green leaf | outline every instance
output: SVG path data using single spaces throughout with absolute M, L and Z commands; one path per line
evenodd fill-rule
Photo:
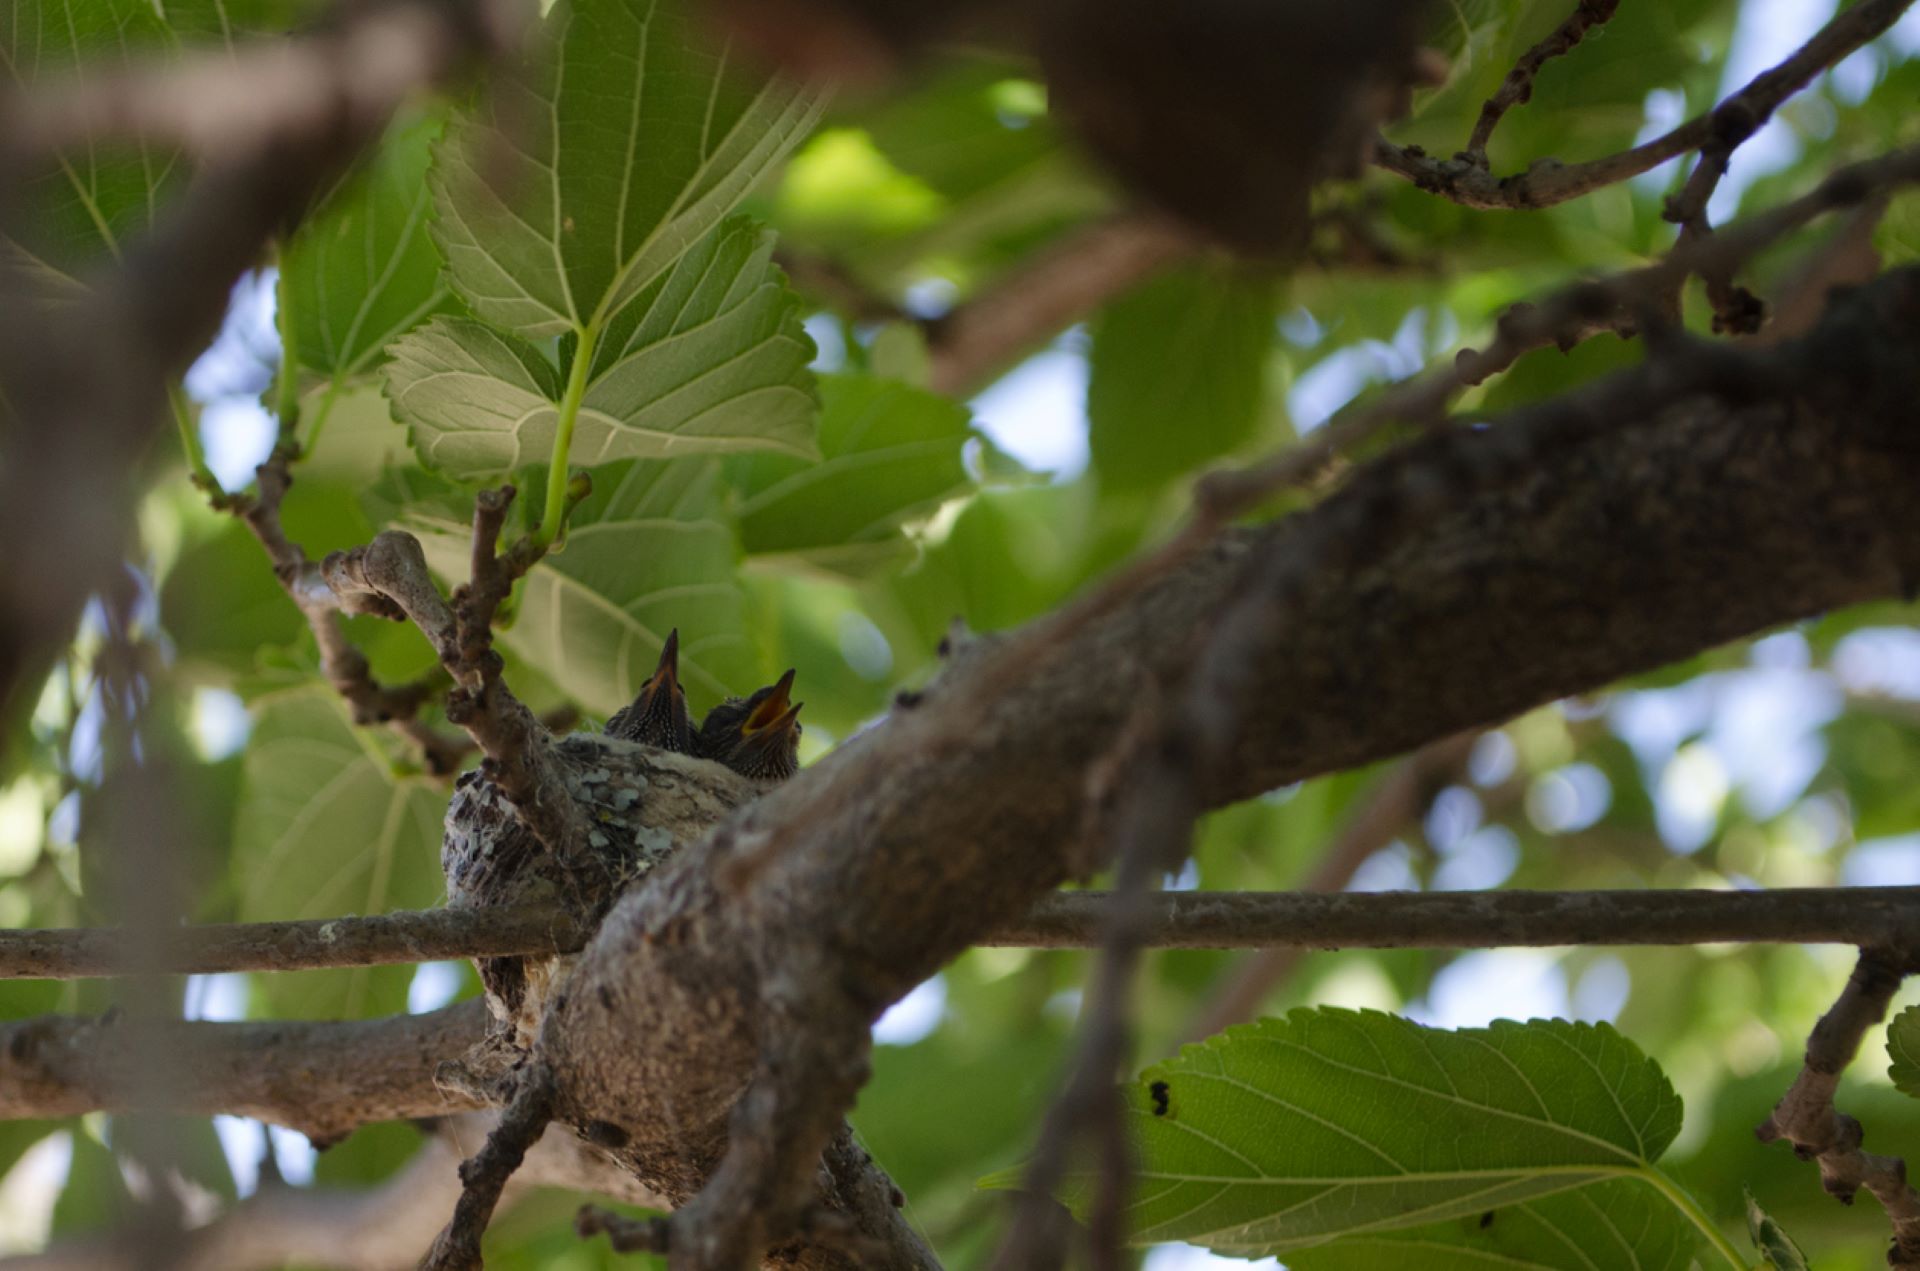
M 595 472 L 595 491 L 576 508 L 563 551 L 540 562 L 520 585 L 515 620 L 499 636 L 506 647 L 594 714 L 607 715 L 628 703 L 655 666 L 667 633 L 680 630 L 680 674 L 690 693 L 710 700 L 751 688 L 762 668 L 746 633 L 743 598 L 734 574 L 736 555 L 733 533 L 721 514 L 717 460 L 620 463 Z M 409 508 L 404 522 L 419 535 L 433 569 L 449 581 L 464 581 L 468 567 L 470 499 L 418 473 L 406 481 L 417 495 L 394 500 Z
M 1141 1168 L 1127 1221 L 1139 1243 L 1184 1239 L 1233 1256 L 1285 1256 L 1344 1237 L 1388 1232 L 1455 1220 L 1613 1180 L 1671 1189 L 1651 1168 L 1680 1127 L 1680 1102 L 1661 1070 L 1611 1027 L 1536 1020 L 1447 1033 L 1381 1013 L 1321 1009 L 1236 1028 L 1148 1069 L 1126 1089 L 1127 1117 Z
M 1614 1271 L 1683 1271 L 1693 1265 L 1699 1236 L 1676 1209 L 1652 1189 L 1637 1181 L 1615 1180 L 1424 1226 L 1345 1237 L 1332 1243 L 1287 1254 L 1290 1271 L 1373 1271 L 1385 1267 L 1419 1267 L 1423 1271 L 1592 1271 L 1599 1266 Z
M 438 255 L 427 231 L 429 199 L 426 182 L 431 145 L 443 128 L 442 118 L 430 114 L 394 128 L 362 170 L 337 189 L 314 217 L 306 221 L 281 255 L 279 299 L 291 323 L 294 352 L 303 368 L 329 379 L 343 379 L 369 369 L 392 340 L 450 302 Z
M 771 262 L 772 235 L 736 217 L 700 243 L 621 312 L 598 339 L 570 450 L 573 463 L 591 466 L 622 459 L 765 449 L 812 457 L 815 406 L 810 390 L 813 347 L 800 325 L 796 300 Z M 423 461 L 457 476 L 493 476 L 546 458 L 560 419 L 562 372 L 529 342 L 470 320 L 439 318 L 392 345 L 387 390 Z
M 379 746 L 386 738 L 370 730 L 352 728 L 340 699 L 326 685 L 309 685 L 259 698 L 253 705 L 254 729 L 246 753 L 234 837 L 233 869 L 238 900 L 234 919 L 243 922 L 337 917 L 433 906 L 444 890 L 438 855 L 446 791 L 422 779 L 396 777 L 392 757 Z M 275 1017 L 347 1017 L 404 1010 L 413 967 L 397 966 L 260 977 L 258 989 Z
M 1744 1189 L 1744 1197 L 1748 1231 L 1755 1248 L 1761 1253 L 1767 1265 L 1782 1271 L 1807 1271 L 1808 1263 L 1802 1251 L 1776 1220 L 1762 1209 L 1750 1189 Z
M 431 180 L 437 213 L 434 230 L 455 288 L 481 318 L 534 339 L 600 325 L 669 270 L 806 134 L 821 107 L 818 95 L 786 81 L 744 75 L 727 47 L 713 47 L 705 29 L 669 0 L 560 0 L 547 19 L 544 40 L 525 75 L 495 84 L 487 109 L 459 120 L 437 152 Z
M 810 465 L 783 455 L 744 456 L 728 461 L 728 478 L 744 497 L 736 510 L 743 544 L 750 555 L 783 558 L 833 572 L 859 574 L 899 558 L 907 546 L 899 531 L 903 522 L 928 512 L 970 484 L 960 451 L 971 434 L 967 409 L 937 395 L 865 374 L 848 373 L 822 377 L 821 460 Z
M 1275 288 L 1270 280 L 1230 278 L 1190 269 L 1153 280 L 1109 306 L 1094 324 L 1087 399 L 1092 463 L 1104 489 L 1129 490 L 1155 487 L 1246 442 L 1256 430 L 1264 397 L 1268 354 L 1275 330 Z
M 1889 1076 L 1896 1088 L 1913 1097 L 1920 1098 L 1920 1006 L 1909 1006 L 1898 1013 L 1890 1023 L 1887 1030 L 1887 1047 L 1890 1058 Z

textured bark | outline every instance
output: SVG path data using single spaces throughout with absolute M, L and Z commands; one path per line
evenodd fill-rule
M 770 1199 L 754 1188 L 819 1147 L 863 1080 L 866 1025 L 888 1004 L 984 933 L 1015 918 L 1070 873 L 1090 772 L 1132 713 L 1130 683 L 1172 680 L 1243 581 L 1248 560 L 1314 541 L 1317 517 L 1353 515 L 1452 469 L 1408 470 L 1391 462 L 1360 470 L 1343 493 L 1271 528 L 1237 532 L 1059 642 L 1032 633 L 971 645 L 920 699 L 747 810 L 701 850 L 672 859 L 615 907 L 542 1033 L 568 1119 L 612 1122 L 631 1136 L 625 1157 L 669 1194 L 690 1194 L 720 1162 L 736 1100 L 735 1133 L 779 1127 L 795 1142 L 753 1143 L 716 1174 L 699 1205 Z M 1916 575 L 1920 503 L 1909 496 L 1920 474 L 1920 271 L 1901 271 L 1848 298 L 1806 340 L 1758 353 L 1719 352 L 1713 392 L 1674 393 L 1672 367 L 1656 364 L 1442 442 L 1456 468 L 1486 446 L 1528 455 L 1523 478 L 1468 500 L 1424 492 L 1436 513 L 1337 576 L 1315 578 L 1296 608 L 1268 627 L 1245 694 L 1272 707 L 1252 712 L 1206 792 L 1213 804 L 1392 754 L 1830 607 L 1901 594 Z M 1613 419 L 1623 384 L 1657 409 Z M 689 1265 L 738 1261 L 734 1249 L 690 1254 Z
M 369 1121 L 440 1115 L 478 1106 L 472 1096 L 435 1086 L 434 1069 L 481 1040 L 487 1019 L 484 1003 L 472 1001 L 422 1015 L 337 1023 L 211 1023 L 47 1016 L 0 1027 L 0 1118 L 73 1116 L 98 1109 L 128 1110 L 136 1092 L 149 1092 L 153 1083 L 140 1080 L 158 1054 L 168 1055 L 175 1082 L 163 1091 L 168 1111 L 256 1117 L 300 1130 L 322 1147 Z

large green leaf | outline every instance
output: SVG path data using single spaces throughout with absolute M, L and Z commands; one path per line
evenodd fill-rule
M 743 597 L 734 574 L 737 553 L 731 528 L 722 517 L 717 460 L 617 463 L 595 473 L 595 492 L 576 508 L 563 551 L 540 562 L 520 585 L 514 621 L 499 636 L 509 650 L 551 680 L 590 713 L 609 715 L 629 702 L 656 664 L 667 633 L 680 631 L 680 674 L 697 702 L 747 690 L 762 669 L 746 631 Z M 403 508 L 405 525 L 419 536 L 434 570 L 449 581 L 464 581 L 468 567 L 471 497 L 426 474 L 395 474 L 386 485 Z
M 317 214 L 306 221 L 282 254 L 279 296 L 293 337 L 291 351 L 304 369 L 336 381 L 360 373 L 380 356 L 386 345 L 431 313 L 449 303 L 439 258 L 427 231 L 429 197 L 425 182 L 432 142 L 441 132 L 443 120 L 430 114 L 393 129 L 364 168 L 336 190 Z
M 460 119 L 438 151 L 432 177 L 436 211 L 435 235 L 447 259 L 452 283 L 480 317 L 533 339 L 601 326 L 703 238 L 807 131 L 820 109 L 818 96 L 787 81 L 751 77 L 671 0 L 560 0 L 547 19 L 545 37 L 525 75 L 497 82 L 486 110 Z
M 1387 1267 L 1417 1267 L 1427 1271 L 1679 1271 L 1693 1265 L 1699 1235 L 1670 1203 L 1643 1183 L 1617 1179 L 1424 1226 L 1351 1236 L 1317 1247 L 1288 1253 L 1287 1262 L 1292 1271 L 1372 1271 Z
M 1242 444 L 1253 434 L 1260 416 L 1275 319 L 1275 287 L 1270 280 L 1221 277 L 1197 268 L 1153 280 L 1110 306 L 1094 324 L 1087 399 L 1092 463 L 1106 489 L 1153 488 Z
M 811 464 L 783 455 L 746 455 L 728 461 L 728 478 L 743 497 L 736 510 L 744 547 L 750 555 L 782 558 L 835 572 L 859 574 L 900 558 L 906 544 L 899 531 L 903 522 L 930 510 L 970 484 L 961 451 L 971 432 L 967 410 L 950 400 L 904 384 L 863 374 L 849 373 L 822 377 L 821 460 Z
M 800 325 L 796 300 L 771 262 L 772 235 L 736 217 L 705 238 L 618 314 L 598 337 L 571 444 L 572 462 L 591 466 L 621 459 L 768 448 L 811 457 L 815 407 L 809 388 L 813 347 Z M 396 342 L 387 372 L 388 392 L 423 461 L 457 476 L 490 476 L 541 460 L 552 446 L 560 415 L 563 375 L 533 344 L 473 320 L 440 318 Z
M 1680 1129 L 1680 1103 L 1663 1072 L 1612 1028 L 1545 1020 L 1447 1032 L 1381 1013 L 1306 1009 L 1230 1031 L 1147 1070 L 1127 1088 L 1127 1121 L 1139 1156 L 1138 1189 L 1127 1216 L 1137 1241 L 1186 1240 L 1237 1256 L 1284 1256 L 1347 1237 L 1366 1237 L 1460 1219 L 1615 1180 L 1677 1196 L 1677 1189 L 1651 1167 Z
M 321 918 L 429 907 L 444 893 L 438 852 L 446 791 L 423 779 L 397 776 L 380 734 L 351 726 L 340 699 L 325 684 L 309 684 L 256 699 L 234 836 L 235 918 L 244 922 Z M 258 989 L 276 1017 L 343 1017 L 404 1010 L 413 967 L 397 966 L 261 977 Z

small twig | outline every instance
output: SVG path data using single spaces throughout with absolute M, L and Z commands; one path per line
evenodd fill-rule
M 477 910 L 443 909 L 365 917 L 175 928 L 147 939 L 138 968 L 131 966 L 126 935 L 117 929 L 0 930 L 0 978 L 69 979 L 144 974 L 212 974 L 241 971 L 277 971 L 435 961 L 443 959 L 571 953 L 581 948 L 588 932 L 560 906 L 528 906 Z
M 1534 79 L 1546 61 L 1571 52 L 1593 28 L 1603 25 L 1614 16 L 1620 0 L 1578 0 L 1574 12 L 1551 33 L 1521 56 L 1493 96 L 1484 104 L 1462 157 L 1485 168 L 1488 141 L 1504 114 L 1514 106 L 1526 103 L 1531 98 Z
M 462 1163 L 459 1170 L 463 1190 L 452 1217 L 420 1264 L 422 1271 L 468 1271 L 482 1266 L 479 1245 L 504 1189 L 532 1146 L 538 1142 L 552 1118 L 558 1090 L 550 1072 L 537 1061 L 522 1074 L 519 1090 L 479 1152 Z
M 1522 173 L 1498 178 L 1466 156 L 1438 161 L 1416 147 L 1402 147 L 1382 139 L 1375 141 L 1373 164 L 1407 179 L 1427 191 L 1469 207 L 1487 210 L 1548 207 L 1639 175 L 1667 161 L 1712 143 L 1721 132 L 1752 131 L 1786 100 L 1821 73 L 1886 30 L 1914 0 L 1862 0 L 1839 13 L 1788 59 L 1762 74 L 1713 109 L 1646 143 L 1598 160 L 1567 165 L 1552 159 L 1539 159 Z
M 379 594 L 365 591 L 346 600 L 328 588 L 323 566 L 309 559 L 303 547 L 285 535 L 280 508 L 293 483 L 292 465 L 300 455 L 289 424 L 283 419 L 280 437 L 268 459 L 256 469 L 256 491 L 247 494 L 213 494 L 213 506 L 231 512 L 247 526 L 265 551 L 276 578 L 308 623 L 320 654 L 322 672 L 332 688 L 348 703 L 354 724 L 364 726 L 384 724 L 417 746 L 426 770 L 439 777 L 453 774 L 464 752 L 459 739 L 433 728 L 418 717 L 420 711 L 447 683 L 444 673 L 435 672 L 404 685 L 384 685 L 374 678 L 367 657 L 346 637 L 340 613 L 368 612 L 392 619 L 401 615 Z
M 1857 964 L 1839 998 L 1810 1033 L 1803 1070 L 1756 1133 L 1763 1143 L 1785 1138 L 1800 1158 L 1817 1161 L 1824 1189 L 1847 1205 L 1863 1187 L 1881 1203 L 1893 1225 L 1894 1239 L 1886 1257 L 1889 1267 L 1920 1268 L 1920 1194 L 1908 1183 L 1905 1160 L 1862 1151 L 1863 1130 L 1858 1120 L 1836 1110 L 1833 1099 L 1842 1073 L 1853 1058 L 1866 1032 L 1880 1023 L 1904 977 L 1917 969 L 1913 954 L 1871 947 L 1862 949 Z

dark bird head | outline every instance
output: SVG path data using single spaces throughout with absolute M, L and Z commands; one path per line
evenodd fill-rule
M 694 754 L 692 720 L 677 674 L 678 633 L 676 628 L 668 635 L 657 668 L 631 704 L 614 715 L 607 724 L 605 734 L 681 753 Z
M 795 672 L 790 668 L 775 684 L 760 689 L 746 698 L 729 698 L 709 712 L 696 739 L 696 754 L 721 762 L 739 774 L 757 780 L 784 780 L 798 770 L 798 742 L 803 730 L 797 718 L 803 704 L 789 701 Z

